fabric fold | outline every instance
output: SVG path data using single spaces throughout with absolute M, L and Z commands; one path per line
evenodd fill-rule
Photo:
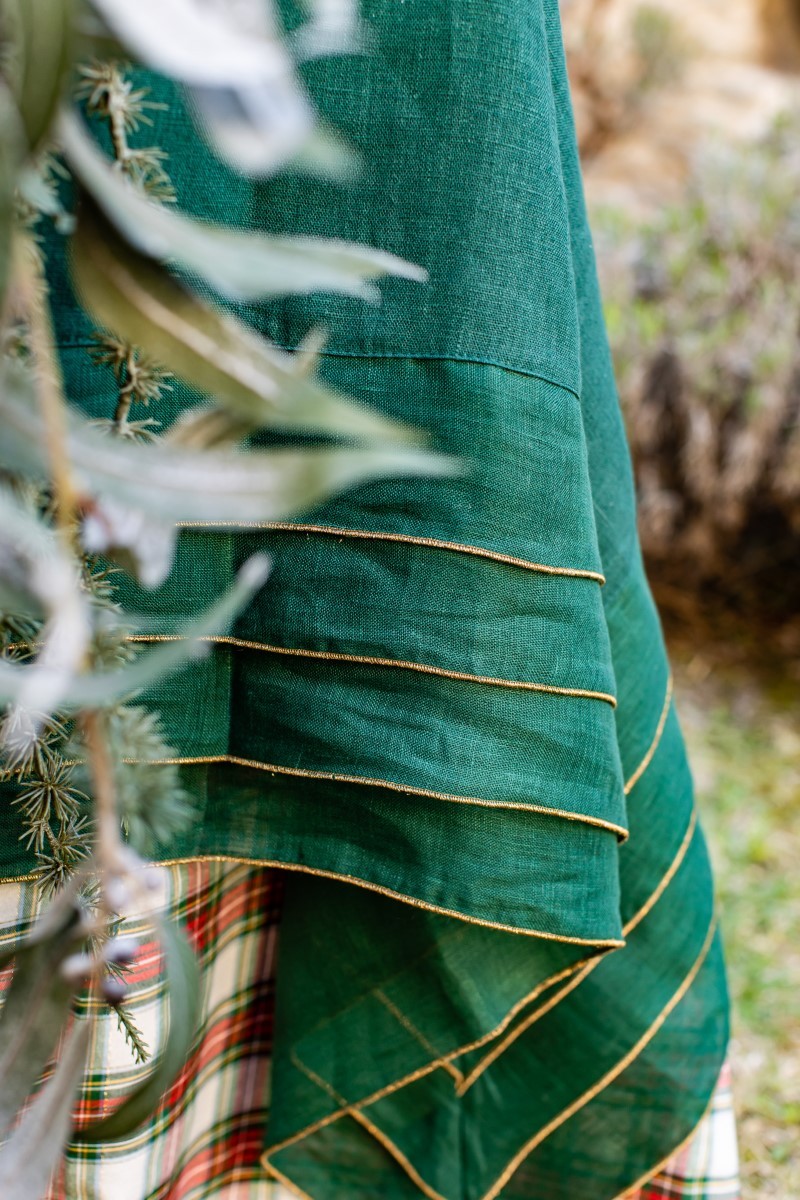
M 367 241 L 425 266 L 430 283 L 388 280 L 378 307 L 327 295 L 236 307 L 240 317 L 290 349 L 316 324 L 330 330 L 320 368 L 328 385 L 428 434 L 432 447 L 460 460 L 465 470 L 449 479 L 392 478 L 355 488 L 291 522 L 234 530 L 213 524 L 183 529 L 174 579 L 150 596 L 129 586 L 124 599 L 147 619 L 143 637 L 168 637 L 256 550 L 273 560 L 271 581 L 233 625 L 208 642 L 208 654 L 153 692 L 201 816 L 162 856 L 170 861 L 225 857 L 287 868 L 266 1171 L 310 1200 L 495 1200 L 613 1200 L 664 1159 L 701 1119 L 720 1071 L 727 1035 L 727 1004 L 708 862 L 672 697 L 669 666 L 638 550 L 632 475 L 607 347 L 577 161 L 556 0 L 365 1 L 362 12 L 372 32 L 370 52 L 305 64 L 314 103 L 364 156 L 364 175 L 347 189 L 299 175 L 234 185 L 235 219 L 256 228 Z M 203 215 L 230 183 L 228 173 L 185 145 L 185 115 L 177 93 L 158 81 L 153 137 L 168 150 L 180 204 Z M 70 395 L 91 415 L 108 413 L 108 381 L 84 353 L 91 333 L 54 254 L 57 336 Z M 158 416 L 171 421 L 194 399 L 179 383 Z M 6 849 L 8 874 L 27 867 L 22 851 Z

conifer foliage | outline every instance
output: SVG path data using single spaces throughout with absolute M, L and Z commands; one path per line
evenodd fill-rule
M 241 0 L 235 5 L 182 0 L 0 0 L 0 803 L 12 804 L 23 820 L 23 842 L 37 861 L 36 884 L 50 901 L 26 938 L 0 952 L 0 968 L 14 964 L 0 1019 L 0 1194 L 6 1200 L 39 1200 L 68 1140 L 101 1143 L 128 1135 L 153 1111 L 189 1052 L 197 1019 L 196 967 L 181 933 L 154 912 L 171 1007 L 168 1033 L 146 1080 L 109 1116 L 75 1133 L 70 1116 L 84 1068 L 93 1011 L 105 1001 L 115 1007 L 133 1056 L 143 1062 L 150 1052 L 124 1009 L 124 979 L 137 948 L 116 934 L 121 914 L 151 911 L 159 882 L 144 860 L 191 819 L 191 801 L 170 758 L 157 714 L 137 703 L 137 695 L 199 650 L 199 639 L 223 630 L 268 576 L 268 564 L 258 556 L 246 563 L 234 585 L 169 642 L 140 651 L 134 617 L 122 607 L 115 586 L 118 571 L 130 572 L 145 588 L 160 585 L 171 571 L 177 525 L 193 521 L 242 522 L 287 518 L 348 484 L 388 474 L 448 471 L 408 430 L 328 390 L 315 376 L 320 337 L 315 330 L 296 354 L 277 348 L 206 299 L 208 291 L 234 301 L 324 289 L 372 299 L 377 279 L 389 273 L 421 280 L 424 272 L 385 253 L 341 242 L 268 236 L 199 222 L 182 213 L 163 150 L 150 142 L 152 100 L 129 64 L 152 68 L 183 86 L 200 135 L 236 170 L 264 177 L 293 162 L 334 177 L 354 168 L 355 157 L 334 133 L 319 128 L 276 17 L 265 0 Z M 97 326 L 91 358 L 115 380 L 116 400 L 107 414 L 91 422 L 65 397 L 52 332 L 42 232 L 48 225 L 69 242 L 74 286 Z M 292 34 L 292 53 L 308 57 L 356 46 L 361 33 L 347 2 L 308 4 L 308 22 Z M 305 450 L 248 449 L 249 434 L 273 426 L 334 437 L 310 439 Z M 158 407 L 178 377 L 206 398 L 167 429 Z M 164 332 L 160 313 L 179 313 L 175 326 L 192 336 Z M 67 209 L 60 199 L 68 175 L 78 199 Z

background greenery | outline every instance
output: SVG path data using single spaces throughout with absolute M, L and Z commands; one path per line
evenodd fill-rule
M 791 1200 L 800 1195 L 800 1020 L 797 1015 L 800 986 L 800 834 L 796 805 L 800 792 L 800 730 L 785 680 L 756 675 L 745 669 L 713 669 L 711 660 L 679 643 L 678 701 L 689 743 L 701 807 L 715 864 L 734 1006 L 733 1056 L 742 1166 L 744 1200 L 768 1197 Z

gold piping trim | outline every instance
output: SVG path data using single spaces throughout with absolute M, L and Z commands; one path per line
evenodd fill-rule
M 349 1111 L 350 1107 L 344 1097 L 337 1092 L 330 1083 L 309 1067 L 299 1058 L 293 1049 L 290 1053 L 290 1058 L 293 1065 L 304 1074 L 313 1083 L 333 1099 L 341 1106 L 343 1111 Z
M 345 1100 L 329 1083 L 308 1067 L 292 1052 L 290 1057 L 294 1065 L 342 1107 L 342 1111 L 352 1118 L 377 1140 L 399 1164 L 413 1182 L 429 1200 L 445 1200 L 442 1196 L 427 1184 L 402 1152 L 390 1141 L 387 1136 L 354 1106 L 349 1106 Z
M 699 1132 L 701 1127 L 711 1112 L 716 1096 L 716 1087 L 700 1119 L 689 1134 L 666 1156 L 653 1168 L 622 1192 L 616 1195 L 613 1200 L 626 1200 L 633 1195 L 643 1186 L 647 1184 L 652 1180 L 678 1155 L 692 1142 Z
M 42 872 L 40 869 L 39 871 L 0 878 L 0 886 L 11 884 L 27 882 L 36 882 L 41 878 Z
M 336 537 L 348 537 L 367 540 L 381 540 L 448 550 L 485 558 L 549 575 L 591 579 L 603 585 L 607 581 L 602 574 L 588 569 L 557 566 L 530 561 L 500 552 L 465 544 L 419 536 L 287 522 L 259 522 L 192 521 L 175 523 L 181 528 L 211 528 L 220 527 L 234 530 L 263 529 L 287 532 L 301 532 L 314 533 Z
M 455 1080 L 456 1084 L 461 1084 L 464 1075 L 448 1060 L 442 1058 L 437 1050 L 413 1023 L 394 1003 L 385 993 L 382 989 L 376 989 L 373 993 L 392 1015 L 422 1047 L 425 1051 L 438 1060 L 445 1071 Z
M 623 941 L 593 942 L 603 952 L 580 960 L 543 981 L 513 1005 L 501 1022 L 481 1038 L 460 1047 L 377 1092 L 359 1103 L 366 1108 L 388 1094 L 436 1069 L 449 1067 L 463 1081 L 463 1074 L 452 1065 L 452 1060 L 479 1048 L 502 1034 L 516 1015 L 543 992 L 583 968 L 588 963 L 596 964 L 610 950 L 624 946 Z M 259 858 L 224 855 L 202 855 L 162 860 L 155 865 L 166 867 L 192 864 L 210 861 L 294 870 L 311 874 L 329 874 L 297 865 Z M 517 933 L 573 944 L 577 940 L 503 926 L 499 926 L 447 910 L 433 909 L 467 922 Z M 384 893 L 401 902 L 413 903 L 425 909 L 430 906 L 351 877 L 331 875 L 331 877 Z M 273 1148 L 274 1152 L 345 1114 L 344 1111 L 332 1115 Z M 5 878 L 0 883 L 34 882 L 40 878 L 41 872 Z
M 301 1189 L 280 1171 L 267 1161 L 266 1156 L 262 1156 L 261 1163 L 267 1174 L 301 1200 L 314 1200 L 311 1196 Z
M 482 1200 L 493 1200 L 520 1164 L 546 1137 L 599 1094 L 630 1065 L 653 1038 L 693 983 L 707 956 L 717 925 L 717 919 L 713 917 L 700 954 L 679 988 L 645 1033 L 627 1054 L 596 1084 L 564 1110 L 522 1148 Z M 269 1148 L 261 1157 L 261 1162 L 267 1172 L 291 1187 L 290 1181 L 269 1162 L 269 1157 L 309 1136 L 346 1115 L 354 1116 L 356 1110 L 367 1107 L 389 1093 L 422 1077 L 439 1066 L 431 1063 L 356 1105 L 344 1107 Z M 319 1081 L 324 1090 L 330 1094 L 334 1091 L 324 1081 Z M 308 1200 L 313 1200 L 295 1188 L 297 1194 Z M 309 1069 L 304 1072 L 311 1077 Z
M 429 1200 L 446 1200 L 443 1196 L 429 1185 L 419 1174 L 407 1158 L 391 1140 L 360 1111 L 354 1110 L 350 1115 L 367 1130 L 370 1135 L 375 1138 L 398 1164 L 411 1180 Z
M 479 1039 L 456 1049 L 443 1058 L 432 1062 L 385 1086 L 361 1101 L 343 1107 L 269 1148 L 264 1157 L 276 1153 L 347 1115 L 352 1115 L 353 1110 L 369 1107 L 383 1098 L 444 1066 L 445 1061 L 449 1061 L 480 1047 L 503 1031 L 516 1013 L 539 994 L 568 975 L 580 969 L 589 959 L 581 959 L 576 963 L 539 984 L 533 991 L 516 1003 L 497 1027 Z M 310 1070 L 293 1055 L 294 1061 L 311 1078 Z M 322 1083 L 323 1090 L 331 1091 L 329 1084 Z
M 403 1153 L 392 1143 L 388 1137 L 359 1110 L 360 1106 L 349 1106 L 346 1101 L 327 1081 L 305 1065 L 293 1051 L 290 1056 L 294 1065 L 341 1106 L 341 1110 L 360 1124 L 382 1145 L 408 1175 L 416 1186 L 431 1200 L 445 1200 L 442 1196 L 426 1183 Z
M 269 1156 L 277 1153 L 313 1134 L 346 1116 L 351 1115 L 355 1109 L 367 1107 L 388 1095 L 430 1074 L 442 1065 L 438 1062 L 425 1065 L 399 1080 L 393 1082 L 364 1100 L 352 1105 L 346 1105 L 320 1119 L 296 1133 L 273 1145 L 263 1153 L 261 1161 L 267 1166 Z M 309 1070 L 301 1064 L 300 1069 L 309 1076 Z M 326 1086 L 325 1091 L 331 1091 Z
M 697 810 L 693 808 L 692 813 L 687 831 L 674 859 L 664 877 L 647 902 L 637 912 L 624 927 L 625 936 L 634 930 L 655 905 L 664 893 L 676 874 L 686 855 L 693 840 L 698 824 L 698 817 Z
M 517 1014 L 545 991 L 563 979 L 573 975 L 589 963 L 604 956 L 611 951 L 605 950 L 598 956 L 593 955 L 579 960 L 540 983 L 529 993 L 514 1004 L 499 1024 L 489 1032 L 473 1042 L 459 1048 L 450 1054 L 449 1058 L 456 1058 L 480 1048 L 502 1034 Z
M 154 865 L 164 867 L 205 862 L 228 862 L 300 872 L 349 883 L 383 895 L 406 904 L 480 926 L 566 944 L 584 945 L 599 948 L 621 948 L 625 942 L 618 939 L 589 939 L 555 934 L 548 931 L 529 930 L 519 927 L 485 920 L 450 909 L 434 905 L 353 876 L 283 861 L 245 856 L 208 854 L 182 857 L 154 861 Z M 13 883 L 39 880 L 42 872 L 5 878 L 0 883 Z M 447 1056 L 452 1058 L 465 1051 L 459 1051 Z
M 443 793 L 382 779 L 295 768 L 252 760 L 230 755 L 207 755 L 140 760 L 124 758 L 120 760 L 127 763 L 146 762 L 152 765 L 194 765 L 218 763 L 236 765 L 282 775 L 380 787 L 401 793 L 482 807 L 539 813 L 607 830 L 614 833 L 622 844 L 628 839 L 628 830 L 604 819 L 539 805 L 509 801 L 489 801 L 482 798 Z M 604 944 L 587 940 L 587 944 L 597 945 Z
M 668 678 L 665 699 L 653 739 L 649 748 L 639 765 L 624 786 L 624 792 L 626 796 L 631 792 L 651 763 L 662 737 L 670 710 L 673 694 L 673 677 L 671 673 Z
M 603 958 L 594 958 L 586 965 L 583 970 L 533 1013 L 517 1026 L 482 1059 L 462 1081 L 456 1092 L 460 1096 L 464 1095 L 486 1069 L 520 1036 L 555 1007 L 574 990 L 599 966 Z M 623 935 L 626 939 L 653 908 L 672 882 L 687 854 L 697 828 L 697 810 L 693 809 L 686 833 L 669 867 L 651 896 L 623 928 Z
M 653 1039 L 693 984 L 708 955 L 717 927 L 717 919 L 713 917 L 699 955 L 682 983 L 646 1031 L 625 1056 L 594 1085 L 563 1110 L 522 1147 L 481 1200 L 494 1200 L 521 1164 L 546 1138 L 610 1085 L 641 1053 Z
M 566 687 L 535 682 L 508 680 L 500 678 L 477 675 L 412 661 L 383 658 L 375 656 L 353 655 L 338 652 L 316 651 L 304 648 L 285 647 L 242 639 L 227 635 L 210 635 L 191 640 L 284 655 L 341 662 L 406 669 L 422 673 L 463 681 L 570 697 L 593 699 L 604 701 L 616 708 L 617 702 L 613 694 L 586 689 Z M 125 640 L 137 643 L 174 642 L 188 640 L 180 635 L 154 634 L 150 635 L 130 635 Z
M 426 902 L 350 875 L 276 860 L 236 859 L 258 865 L 270 866 L 280 869 L 291 870 L 350 883 L 422 909 L 458 919 L 481 926 L 562 943 L 602 947 L 616 948 L 624 945 L 623 940 L 613 939 L 596 940 L 555 934 L 545 931 L 533 931 L 510 925 L 485 920 Z M 199 858 L 169 860 L 161 865 L 177 865 L 181 863 L 206 860 L 215 861 L 229 861 L 231 856 L 203 856 Z

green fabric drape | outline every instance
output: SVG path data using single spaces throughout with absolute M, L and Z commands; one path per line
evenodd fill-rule
M 184 530 L 174 578 L 153 596 L 130 591 L 130 603 L 155 615 L 162 635 L 220 590 L 251 551 L 265 548 L 275 560 L 271 581 L 204 659 L 162 684 L 151 698 L 163 714 L 204 817 L 163 857 L 234 856 L 290 867 L 282 935 L 272 1114 L 265 1138 L 267 1171 L 313 1200 L 400 1200 L 421 1194 L 441 1200 L 612 1200 L 656 1168 L 703 1116 L 728 1040 L 725 983 L 704 840 L 698 825 L 659 625 L 643 573 L 636 535 L 632 478 L 603 327 L 571 118 L 556 0 L 367 0 L 370 52 L 308 65 L 308 84 L 320 111 L 364 153 L 364 176 L 348 189 L 289 175 L 265 184 L 234 180 L 188 132 L 178 96 L 159 83 L 170 107 L 155 114 L 154 141 L 165 147 L 182 206 L 235 224 L 368 241 L 426 266 L 430 283 L 388 282 L 380 307 L 323 296 L 239 309 L 254 326 L 290 347 L 316 322 L 330 329 L 322 373 L 334 387 L 430 432 L 433 445 L 465 460 L 464 475 L 443 481 L 400 477 L 359 487 L 282 528 Z M 86 354 L 91 327 L 72 297 L 56 254 L 52 267 L 59 345 L 71 396 L 89 413 L 109 413 L 111 382 Z M 4 815 L 5 874 L 25 871 L 11 810 Z M 166 406 L 174 416 L 189 399 L 179 386 Z

